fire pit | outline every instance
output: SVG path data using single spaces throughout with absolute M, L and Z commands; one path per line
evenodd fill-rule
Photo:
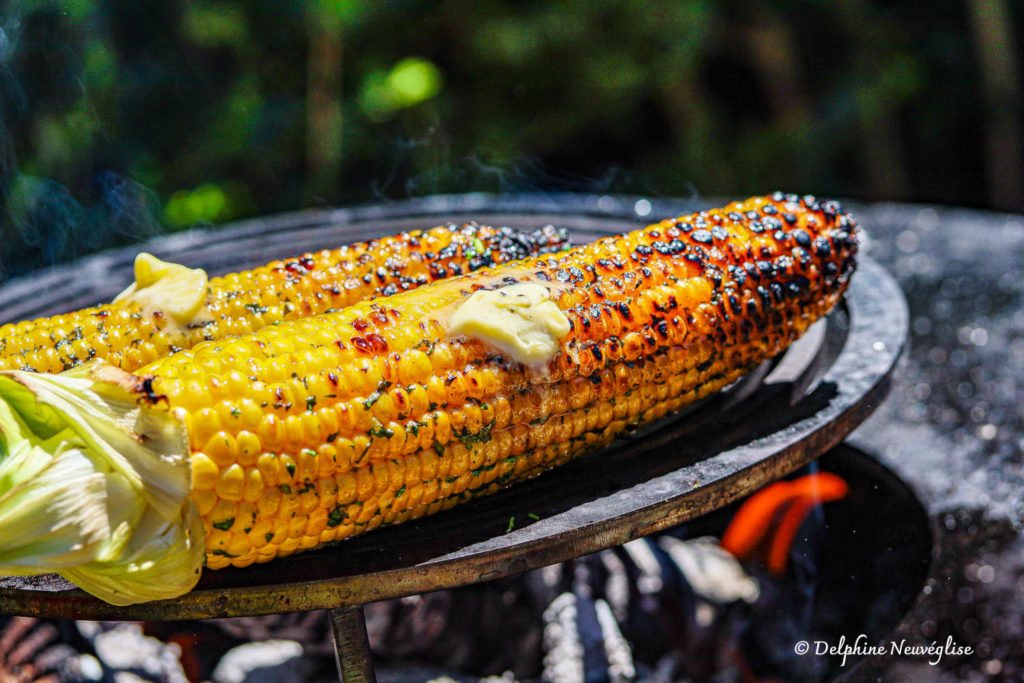
M 628 542 L 712 512 L 809 463 L 839 442 L 877 407 L 889 389 L 890 375 L 903 347 L 908 317 L 899 288 L 880 266 L 865 257 L 844 304 L 781 357 L 686 415 L 654 426 L 613 447 L 537 479 L 450 512 L 326 548 L 243 570 L 206 572 L 197 590 L 179 599 L 115 609 L 51 577 L 0 580 L 0 612 L 61 618 L 158 620 L 242 616 L 330 608 L 345 680 L 372 675 L 360 605 L 369 602 L 508 576 Z M 649 218 L 678 214 L 696 208 L 682 203 L 623 202 L 609 197 L 526 197 L 502 199 L 465 195 L 333 211 L 320 211 L 246 222 L 227 230 L 193 231 L 156 240 L 143 246 L 159 257 L 203 267 L 213 274 L 250 266 L 301 251 L 464 218 L 513 227 L 555 224 L 568 228 L 577 243 L 632 228 Z M 53 313 L 111 298 L 127 279 L 137 245 L 41 273 L 0 288 L 0 305 L 5 321 Z
M 616 669 L 630 669 L 640 681 L 670 674 L 673 680 L 831 680 L 854 669 L 864 656 L 824 652 L 819 643 L 838 643 L 856 633 L 870 646 L 886 637 L 911 606 L 925 582 L 932 559 L 931 522 L 912 490 L 896 475 L 859 450 L 841 445 L 804 470 L 839 476 L 850 488 L 844 499 L 818 508 L 805 520 L 789 552 L 790 570 L 774 574 L 756 560 L 736 565 L 720 554 L 717 541 L 734 522 L 739 505 L 735 503 L 681 525 L 622 546 L 518 577 L 430 594 L 416 601 L 392 601 L 368 607 L 370 631 L 386 677 L 416 679 L 430 672 L 455 671 L 474 678 L 511 671 L 518 680 L 555 679 L 558 671 L 588 669 L 596 679 L 613 678 Z M 798 642 L 810 643 L 810 652 L 799 656 L 794 649 Z M 614 614 L 614 627 L 594 616 Z M 555 652 L 561 653 L 563 661 L 553 662 Z

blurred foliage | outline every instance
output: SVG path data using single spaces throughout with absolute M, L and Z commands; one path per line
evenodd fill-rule
M 381 70 L 368 74 L 363 83 L 360 101 L 362 111 L 371 121 L 380 122 L 392 117 L 398 110 L 414 106 L 438 95 L 442 87 L 442 76 L 436 65 L 422 58 L 406 58 L 397 63 L 387 72 Z
M 444 192 L 568 190 L 676 195 L 737 195 L 782 189 L 826 195 L 905 199 L 1024 209 L 1020 162 L 1019 6 L 1004 0 L 951 2 L 848 0 L 830 3 L 684 0 L 445 1 L 296 0 L 68 0 L 9 0 L 0 5 L 0 270 L 8 275 L 165 230 L 301 208 Z M 1003 151 L 998 168 L 988 157 Z

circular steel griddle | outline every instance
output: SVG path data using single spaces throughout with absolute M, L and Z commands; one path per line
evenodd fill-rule
M 879 405 L 889 388 L 891 374 L 906 342 L 908 316 L 905 301 L 896 283 L 879 265 L 863 256 L 844 303 L 781 356 L 681 417 L 669 418 L 605 449 L 534 479 L 435 516 L 384 529 L 322 549 L 247 568 L 205 572 L 197 589 L 177 599 L 115 608 L 51 576 L 0 578 L 0 613 L 64 618 L 152 620 L 212 618 L 337 608 L 507 576 L 627 542 L 721 507 L 804 465 L 838 443 Z M 140 249 L 217 274 L 312 250 L 446 222 L 467 220 L 525 228 L 553 224 L 568 228 L 576 244 L 700 208 L 694 203 L 576 195 L 514 196 L 458 195 L 338 210 L 306 212 L 244 222 L 218 230 L 193 230 L 93 256 L 0 286 L 0 322 L 57 313 L 110 299 L 131 280 L 132 259 Z M 351 610 L 338 610 L 336 626 L 357 631 L 361 623 Z

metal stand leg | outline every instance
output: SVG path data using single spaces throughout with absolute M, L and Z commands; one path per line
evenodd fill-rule
M 339 680 L 343 683 L 375 683 L 376 680 L 362 605 L 353 605 L 330 610 L 330 616 Z

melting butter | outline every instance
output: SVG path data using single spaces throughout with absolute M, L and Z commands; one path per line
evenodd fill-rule
M 552 300 L 548 289 L 540 284 L 521 283 L 490 290 L 481 290 L 473 293 L 452 315 L 448 330 L 451 335 L 463 335 L 483 341 L 510 355 L 515 361 L 527 364 L 539 364 L 549 362 L 558 351 L 560 340 L 572 329 L 568 319 Z
M 117 296 L 114 301 L 131 301 L 139 303 L 145 312 L 160 311 L 169 316 L 173 322 L 181 327 L 197 321 L 206 304 L 208 277 L 203 269 L 191 269 L 181 265 L 163 261 L 143 251 L 136 258 L 134 264 L 135 282 Z

